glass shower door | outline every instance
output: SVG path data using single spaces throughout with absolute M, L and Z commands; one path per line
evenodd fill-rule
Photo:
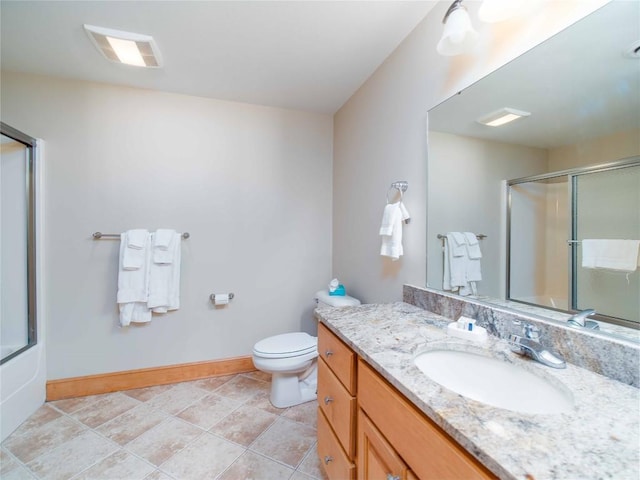
M 578 241 L 573 243 L 572 308 L 578 310 L 592 308 L 605 315 L 634 322 L 640 322 L 640 272 L 627 273 L 608 269 L 583 268 L 581 242 L 585 239 L 640 239 L 640 164 L 615 169 L 585 173 L 573 176 L 573 201 L 574 205 L 573 226 L 573 239 Z

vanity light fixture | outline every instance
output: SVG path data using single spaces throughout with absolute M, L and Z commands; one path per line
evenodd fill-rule
M 452 56 L 460 54 L 470 50 L 474 46 L 478 36 L 472 25 L 467 9 L 462 4 L 462 0 L 455 0 L 449 8 L 446 13 L 443 20 L 444 28 L 442 37 L 437 46 L 438 53 L 444 56 Z
M 113 62 L 149 68 L 158 68 L 162 66 L 162 62 L 159 50 L 152 36 L 135 33 L 116 30 L 84 24 L 84 28 L 92 42 L 105 58 Z
M 523 111 L 507 107 L 504 107 L 499 110 L 493 112 L 479 118 L 476 121 L 481 124 L 494 127 L 500 126 L 523 117 L 531 116 L 530 112 Z

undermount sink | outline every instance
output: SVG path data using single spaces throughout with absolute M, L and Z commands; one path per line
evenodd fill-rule
M 431 350 L 418 354 L 414 360 L 415 365 L 430 379 L 459 394 L 474 400 L 496 407 L 523 413 L 546 414 L 563 413 L 573 408 L 573 396 L 569 390 L 559 382 L 546 379 L 527 370 L 502 360 L 484 355 L 463 351 L 445 349 L 447 350 Z

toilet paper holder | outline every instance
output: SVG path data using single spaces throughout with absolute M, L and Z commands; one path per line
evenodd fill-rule
M 209 299 L 210 297 L 210 301 L 215 302 L 216 293 L 211 293 Z M 229 293 L 228 295 L 228 299 L 231 300 L 235 299 L 234 298 L 234 293 Z

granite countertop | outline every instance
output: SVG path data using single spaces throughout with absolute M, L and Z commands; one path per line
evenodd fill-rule
M 448 336 L 445 329 L 451 320 L 406 303 L 372 304 L 355 307 L 333 308 L 318 307 L 315 312 L 319 319 L 421 410 L 489 469 L 500 478 L 537 480 L 550 479 L 638 479 L 640 474 L 640 390 L 568 363 L 566 369 L 553 369 L 511 352 L 507 342 L 491 336 L 484 345 Z M 441 386 L 424 375 L 413 363 L 414 355 L 430 348 L 454 348 L 459 350 L 476 351 L 481 347 L 487 354 L 515 364 L 549 380 L 563 384 L 574 396 L 574 409 L 566 413 L 552 414 L 527 414 L 494 407 L 469 399 Z

